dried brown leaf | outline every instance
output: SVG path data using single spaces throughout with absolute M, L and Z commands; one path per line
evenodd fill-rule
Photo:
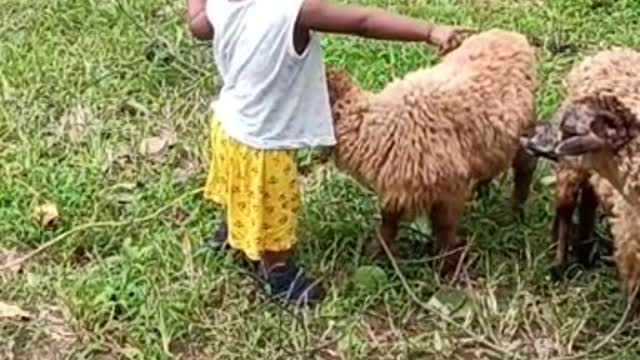
M 153 156 L 161 154 L 168 146 L 167 141 L 161 137 L 157 136 L 147 138 L 143 140 L 140 146 L 140 152 L 145 155 L 151 155 Z
M 19 307 L 15 305 L 5 303 L 0 301 L 0 319 L 17 319 L 24 320 L 33 318 L 31 314 L 23 310 Z
M 54 224 L 59 217 L 59 213 L 56 205 L 50 202 L 45 203 L 34 208 L 32 215 L 33 218 L 37 221 L 43 226 L 49 226 Z
M 169 128 L 165 128 L 161 130 L 159 135 L 151 137 L 144 139 L 140 145 L 140 152 L 145 155 L 154 156 L 162 155 L 167 149 L 175 144 L 176 140 L 176 135 L 174 130 Z
M 168 128 L 163 128 L 160 132 L 159 137 L 165 140 L 166 141 L 168 146 L 172 146 L 176 143 L 177 137 L 175 130 L 171 128 L 166 127 Z

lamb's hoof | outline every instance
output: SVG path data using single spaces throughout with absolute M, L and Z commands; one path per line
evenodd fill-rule
M 613 259 L 614 249 L 613 242 L 609 239 L 596 235 L 596 242 L 597 240 L 595 259 L 598 265 L 609 267 L 615 266 L 615 263 Z
M 551 266 L 550 272 L 551 278 L 553 282 L 559 282 L 563 280 L 564 278 L 564 274 L 566 270 L 567 266 L 564 264 L 555 264 Z
M 385 256 L 385 252 L 382 246 L 377 239 L 373 239 L 371 240 L 370 240 L 365 249 L 365 256 L 371 259 L 377 259 L 384 258 Z
M 524 208 L 525 207 L 520 204 L 512 204 L 511 207 L 512 216 L 514 220 L 522 224 L 525 220 L 525 212 Z
M 603 266 L 606 267 L 614 265 L 613 263 L 611 254 L 612 250 L 607 248 L 607 244 L 605 244 L 601 239 L 596 239 L 596 240 L 591 248 L 582 251 L 577 252 L 576 256 L 577 260 L 584 268 L 590 270 L 598 268 Z
M 629 311 L 622 325 L 637 324 L 640 319 L 640 296 L 638 296 L 634 299 L 627 299 L 624 304 L 625 304 L 624 310 L 626 311 L 627 308 L 629 308 Z M 629 336 L 633 330 L 628 328 L 621 332 L 621 335 Z M 633 302 L 630 305 L 629 301 Z
M 448 282 L 451 281 L 454 275 L 456 270 L 456 266 L 450 264 L 444 263 L 442 263 L 439 267 L 438 274 L 440 278 L 440 279 L 444 280 Z
M 557 264 L 552 266 L 551 271 L 551 276 L 553 281 L 557 282 L 561 281 L 565 279 L 572 279 L 576 278 L 580 275 L 585 272 L 586 268 L 582 263 L 575 261 L 568 264 Z
M 448 255 L 444 256 L 439 264 L 439 268 L 438 272 L 441 279 L 448 281 L 454 280 L 453 278 L 456 274 L 457 271 L 460 264 L 466 260 L 463 256 L 464 248 L 463 244 L 460 247 L 453 251 L 447 251 Z

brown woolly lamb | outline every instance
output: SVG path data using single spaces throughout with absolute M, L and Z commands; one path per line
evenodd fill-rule
M 521 144 L 532 153 L 594 172 L 607 181 L 612 189 L 607 201 L 601 200 L 608 197 L 596 191 L 602 203 L 608 202 L 612 216 L 611 225 L 614 241 L 614 260 L 628 300 L 634 307 L 635 316 L 639 314 L 640 306 L 637 298 L 631 297 L 640 277 L 640 196 L 640 88 L 640 53 L 627 49 L 614 49 L 597 53 L 574 67 L 568 76 L 567 87 L 568 91 L 567 98 L 548 124 L 538 126 L 521 139 Z
M 361 89 L 345 72 L 335 69 L 327 69 L 327 79 L 337 141 L 334 153 L 337 166 L 374 190 L 378 197 L 382 218 L 379 229 L 381 238 L 390 245 L 397 235 L 399 221 L 404 217 L 410 218 L 429 213 L 438 249 L 443 259 L 440 275 L 449 275 L 457 268 L 464 243 L 458 236 L 458 229 L 467 196 L 476 184 L 489 181 L 512 165 L 514 173 L 512 205 L 515 212 L 522 214 L 537 160 L 525 151 L 519 151 L 519 136 L 535 123 L 534 93 L 536 85 L 535 51 L 522 34 L 499 30 L 492 30 L 469 37 L 460 47 L 443 58 L 441 62 L 430 68 L 418 70 L 390 83 L 380 92 L 374 93 Z M 380 255 L 380 243 L 373 239 L 366 250 L 369 255 Z

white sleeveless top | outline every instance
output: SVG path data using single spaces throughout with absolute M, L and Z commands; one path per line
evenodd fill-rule
M 223 83 L 218 99 L 213 106 L 223 128 L 229 136 L 246 145 L 260 149 L 294 149 L 303 147 L 330 146 L 335 145 L 335 140 L 319 37 L 317 33 L 312 33 L 310 42 L 302 56 L 296 52 L 293 41 L 295 23 L 303 0 L 207 0 L 207 17 L 214 28 L 214 59 Z

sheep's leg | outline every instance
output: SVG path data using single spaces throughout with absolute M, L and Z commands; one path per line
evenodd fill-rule
M 626 298 L 626 306 L 629 307 L 629 313 L 626 321 L 635 321 L 640 319 L 640 288 L 637 293 L 635 287 L 638 286 L 637 276 L 636 279 L 631 281 L 627 281 L 625 285 L 625 289 L 624 293 Z
M 458 235 L 459 224 L 464 210 L 464 197 L 445 202 L 438 203 L 433 206 L 430 215 L 433 231 L 435 236 L 438 253 L 442 258 L 442 262 L 440 266 L 440 277 L 446 277 L 453 275 L 462 259 L 462 255 L 464 250 L 465 241 L 460 239 Z
M 524 205 L 529 195 L 531 185 L 535 171 L 537 166 L 538 158 L 530 154 L 522 148 L 519 148 L 513 161 L 512 165 L 514 180 L 513 191 L 511 200 L 512 202 L 512 209 L 519 219 L 524 219 Z
M 635 321 L 639 319 L 640 319 L 640 296 L 635 296 L 637 297 L 630 297 L 627 301 L 632 303 L 627 303 L 630 307 L 629 314 L 627 320 L 628 321 Z
M 576 199 L 574 198 L 567 202 L 558 204 L 555 211 L 552 230 L 552 242 L 556 245 L 555 258 L 552 268 L 552 275 L 555 280 L 559 280 L 563 277 L 568 265 L 568 253 L 569 245 L 572 240 L 571 228 L 572 224 L 572 216 L 576 207 Z
M 634 236 L 629 236 L 630 234 L 614 230 L 616 234 L 614 239 L 615 245 L 614 257 L 618 276 L 621 281 L 626 301 L 626 306 L 629 307 L 628 321 L 638 320 L 640 317 L 640 265 L 638 262 L 638 239 Z M 628 230 L 623 228 L 617 230 Z
M 577 241 L 573 244 L 573 250 L 576 254 L 578 260 L 584 267 L 590 267 L 596 259 L 590 259 L 592 251 L 596 244 L 593 240 L 593 234 L 595 230 L 595 225 L 596 209 L 598 205 L 598 201 L 593 188 L 589 182 L 587 181 L 582 188 L 578 210 L 579 214 L 579 224 Z
M 399 223 L 401 217 L 401 213 L 385 210 L 383 210 L 381 214 L 382 219 L 381 220 L 378 231 L 379 236 L 375 236 L 369 243 L 366 250 L 366 256 L 373 258 L 381 256 L 385 254 L 383 247 L 381 245 L 380 240 L 384 241 L 389 248 L 391 250 L 398 233 Z

